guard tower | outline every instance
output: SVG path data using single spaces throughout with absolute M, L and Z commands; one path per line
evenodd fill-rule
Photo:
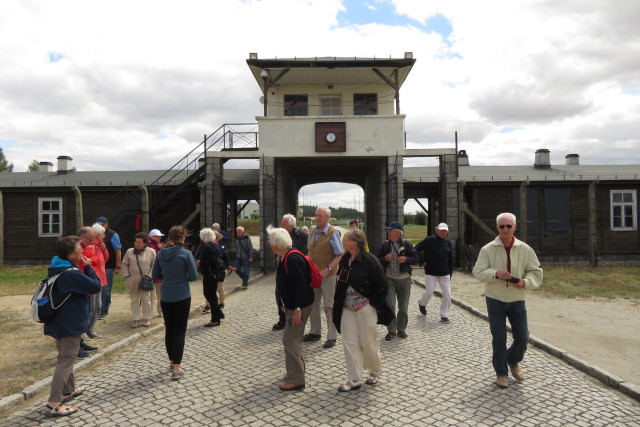
M 341 182 L 357 184 L 365 190 L 365 227 L 371 247 L 377 247 L 385 237 L 384 224 L 396 220 L 402 221 L 404 201 L 403 157 L 410 151 L 415 155 L 438 155 L 424 150 L 406 150 L 404 142 L 404 115 L 400 113 L 400 90 L 415 62 L 410 51 L 401 58 L 380 59 L 376 58 L 336 57 L 277 59 L 259 59 L 257 54 L 251 53 L 247 63 L 262 92 L 263 116 L 256 117 L 259 130 L 259 143 L 253 151 L 226 150 L 209 152 L 207 156 L 210 209 L 214 218 L 226 217 L 226 189 L 222 165 L 228 158 L 257 158 L 259 162 L 257 186 L 261 223 L 261 236 L 264 242 L 266 225 L 277 225 L 283 213 L 297 213 L 299 191 L 304 185 L 327 182 Z M 267 245 L 262 244 L 264 269 L 271 268 L 271 253 Z M 235 224 L 226 224 L 231 229 Z

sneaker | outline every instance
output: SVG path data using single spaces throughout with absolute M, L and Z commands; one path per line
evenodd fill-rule
M 80 360 L 86 359 L 87 358 L 91 356 L 91 354 L 81 349 L 79 349 L 79 351 L 77 355 L 77 359 Z
M 419 310 L 421 314 L 426 316 L 427 314 L 426 306 L 425 306 L 418 304 L 419 306 Z
M 509 367 L 512 375 L 515 379 L 519 381 L 523 381 L 524 380 L 524 376 L 518 364 L 509 364 Z
M 208 305 L 206 305 L 203 310 L 202 313 L 209 313 L 210 311 L 210 306 Z
M 385 340 L 387 341 L 391 341 L 396 335 L 396 332 L 390 332 L 385 336 Z
M 408 334 L 404 331 L 398 331 L 398 336 L 403 339 L 404 339 L 408 338 Z
M 139 321 L 137 320 L 135 320 L 131 322 L 131 328 L 137 328 L 139 325 Z
M 103 313 L 99 316 L 98 320 L 103 320 L 107 318 L 109 314 L 107 313 Z
M 89 338 L 96 339 L 102 338 L 102 336 L 98 334 L 94 331 L 90 331 L 86 333 Z
M 242 284 L 241 286 L 242 290 L 247 290 L 248 288 L 248 284 Z
M 309 334 L 304 335 L 303 340 L 304 342 L 308 342 L 319 341 L 321 337 L 321 335 L 318 335 L 309 333 Z
M 509 384 L 506 376 L 497 376 L 495 383 L 499 388 L 504 388 L 502 389 L 508 388 Z
M 94 352 L 98 350 L 98 347 L 92 346 L 88 344 L 85 342 L 83 342 L 80 347 L 80 349 L 86 352 Z
M 441 322 L 447 324 L 451 323 L 450 322 L 448 318 L 446 317 L 441 317 Z
M 225 307 L 225 304 L 224 303 L 220 303 L 222 304 L 219 304 L 219 307 L 222 311 Z
M 150 324 L 150 320 L 149 319 L 145 319 L 142 324 L 140 325 L 144 327 L 148 327 L 152 324 Z

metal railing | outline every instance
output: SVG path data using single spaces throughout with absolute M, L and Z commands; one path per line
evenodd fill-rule
M 446 148 L 455 147 L 457 153 L 457 132 L 446 131 L 432 131 L 434 132 L 420 133 L 412 133 L 404 132 L 404 144 L 405 148 L 410 149 L 439 148 Z

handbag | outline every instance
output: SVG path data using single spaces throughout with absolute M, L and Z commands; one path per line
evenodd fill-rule
M 147 291 L 152 291 L 154 290 L 154 286 L 152 278 L 150 276 L 143 274 L 139 261 L 138 254 L 136 254 L 136 261 L 140 272 L 142 276 L 142 278 L 139 286 L 140 290 Z

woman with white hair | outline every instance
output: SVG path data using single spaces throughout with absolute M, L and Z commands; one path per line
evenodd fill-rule
M 211 320 L 203 326 L 208 327 L 212 327 L 219 326 L 221 320 L 224 316 L 220 308 L 216 291 L 220 275 L 224 275 L 224 272 L 229 262 L 228 256 L 215 241 L 220 239 L 221 234 L 209 228 L 205 228 L 200 231 L 199 236 L 201 240 L 205 245 L 203 248 L 200 259 L 200 270 L 203 276 L 203 293 L 210 306 Z
M 283 391 L 292 391 L 305 389 L 305 366 L 302 351 L 302 345 L 305 326 L 311 312 L 314 299 L 314 292 L 310 285 L 310 276 L 306 258 L 296 250 L 292 250 L 292 241 L 288 231 L 282 228 L 267 226 L 268 242 L 273 252 L 281 258 L 282 262 L 278 265 L 276 279 L 277 294 L 280 298 L 280 308 L 286 313 L 286 322 L 282 340 L 285 353 L 286 376 L 284 382 L 278 387 Z

